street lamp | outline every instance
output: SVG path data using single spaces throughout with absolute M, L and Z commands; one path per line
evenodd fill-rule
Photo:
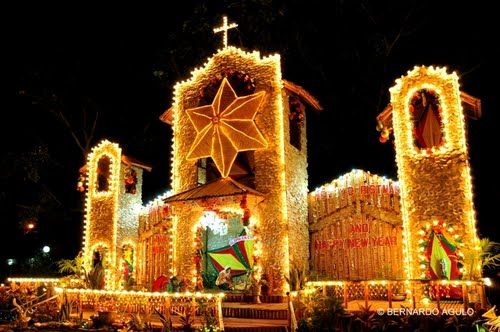
M 50 252 L 51 248 L 49 246 L 45 245 L 42 249 L 43 253 L 48 254 Z

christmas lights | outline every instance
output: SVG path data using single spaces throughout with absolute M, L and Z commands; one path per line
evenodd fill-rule
M 413 236 L 425 226 L 426 221 L 439 218 L 449 225 L 457 235 L 461 236 L 464 248 L 473 251 L 472 255 L 479 255 L 479 245 L 475 225 L 475 214 L 473 203 L 471 180 L 465 133 L 465 125 L 459 90 L 458 77 L 456 73 L 448 74 L 446 68 L 438 68 L 421 66 L 409 71 L 407 75 L 397 80 L 395 85 L 390 89 L 396 152 L 396 158 L 401 189 L 402 210 L 406 276 L 410 279 L 422 278 L 421 265 L 418 255 L 420 254 L 418 238 Z M 424 91 L 431 91 L 439 101 L 439 111 L 440 127 L 427 130 L 439 130 L 442 137 L 439 144 L 426 148 L 416 142 L 416 122 L 412 114 L 413 101 L 417 93 Z M 465 271 L 463 278 L 480 278 L 480 267 L 476 265 Z

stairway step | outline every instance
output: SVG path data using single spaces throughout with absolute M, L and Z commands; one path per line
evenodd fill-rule
M 225 307 L 227 308 L 222 308 L 223 317 L 247 318 L 250 319 L 273 319 L 284 320 L 288 319 L 288 310 L 263 310 L 251 308 L 229 308 Z
M 229 327 L 225 328 L 224 332 L 287 332 L 289 331 L 287 327 L 283 326 L 284 327 Z
M 240 294 L 226 293 L 223 299 L 223 303 L 226 302 L 244 302 L 244 294 Z
M 223 317 L 232 317 L 236 318 L 257 319 L 284 320 L 288 320 L 288 307 L 287 303 L 266 303 L 254 304 L 246 303 L 224 302 L 222 305 L 222 309 Z
M 227 332 L 267 332 L 281 332 L 288 331 L 288 320 L 276 320 L 256 319 L 234 318 L 224 318 L 224 331 Z
M 254 297 L 250 295 L 238 293 L 226 293 L 223 302 L 240 302 L 251 303 L 254 301 Z M 274 295 L 260 295 L 260 301 L 263 303 L 283 303 L 287 301 L 287 297 L 286 296 Z

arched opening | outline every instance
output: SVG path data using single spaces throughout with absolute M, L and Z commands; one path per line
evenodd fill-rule
M 105 192 L 109 190 L 110 167 L 111 162 L 109 157 L 107 156 L 102 156 L 99 160 L 97 166 L 97 180 L 96 187 L 98 192 Z
M 226 290 L 236 290 L 243 291 L 248 289 L 251 284 L 251 276 L 254 260 L 254 247 L 253 238 L 247 226 L 244 226 L 243 215 L 235 212 L 205 211 L 201 217 L 198 226 L 196 235 L 197 251 L 195 258 L 197 270 L 201 273 L 204 288 L 209 289 L 220 288 Z M 217 284 L 218 277 L 224 274 L 228 267 L 230 268 L 230 275 L 231 277 L 227 286 Z

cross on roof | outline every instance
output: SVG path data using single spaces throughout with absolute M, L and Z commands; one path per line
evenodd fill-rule
M 214 28 L 213 30 L 215 34 L 221 32 L 222 30 L 223 34 L 223 40 L 224 48 L 227 48 L 228 44 L 228 30 L 234 28 L 236 28 L 238 25 L 234 23 L 232 23 L 228 25 L 228 20 L 227 16 L 223 16 L 223 22 L 222 26 Z

